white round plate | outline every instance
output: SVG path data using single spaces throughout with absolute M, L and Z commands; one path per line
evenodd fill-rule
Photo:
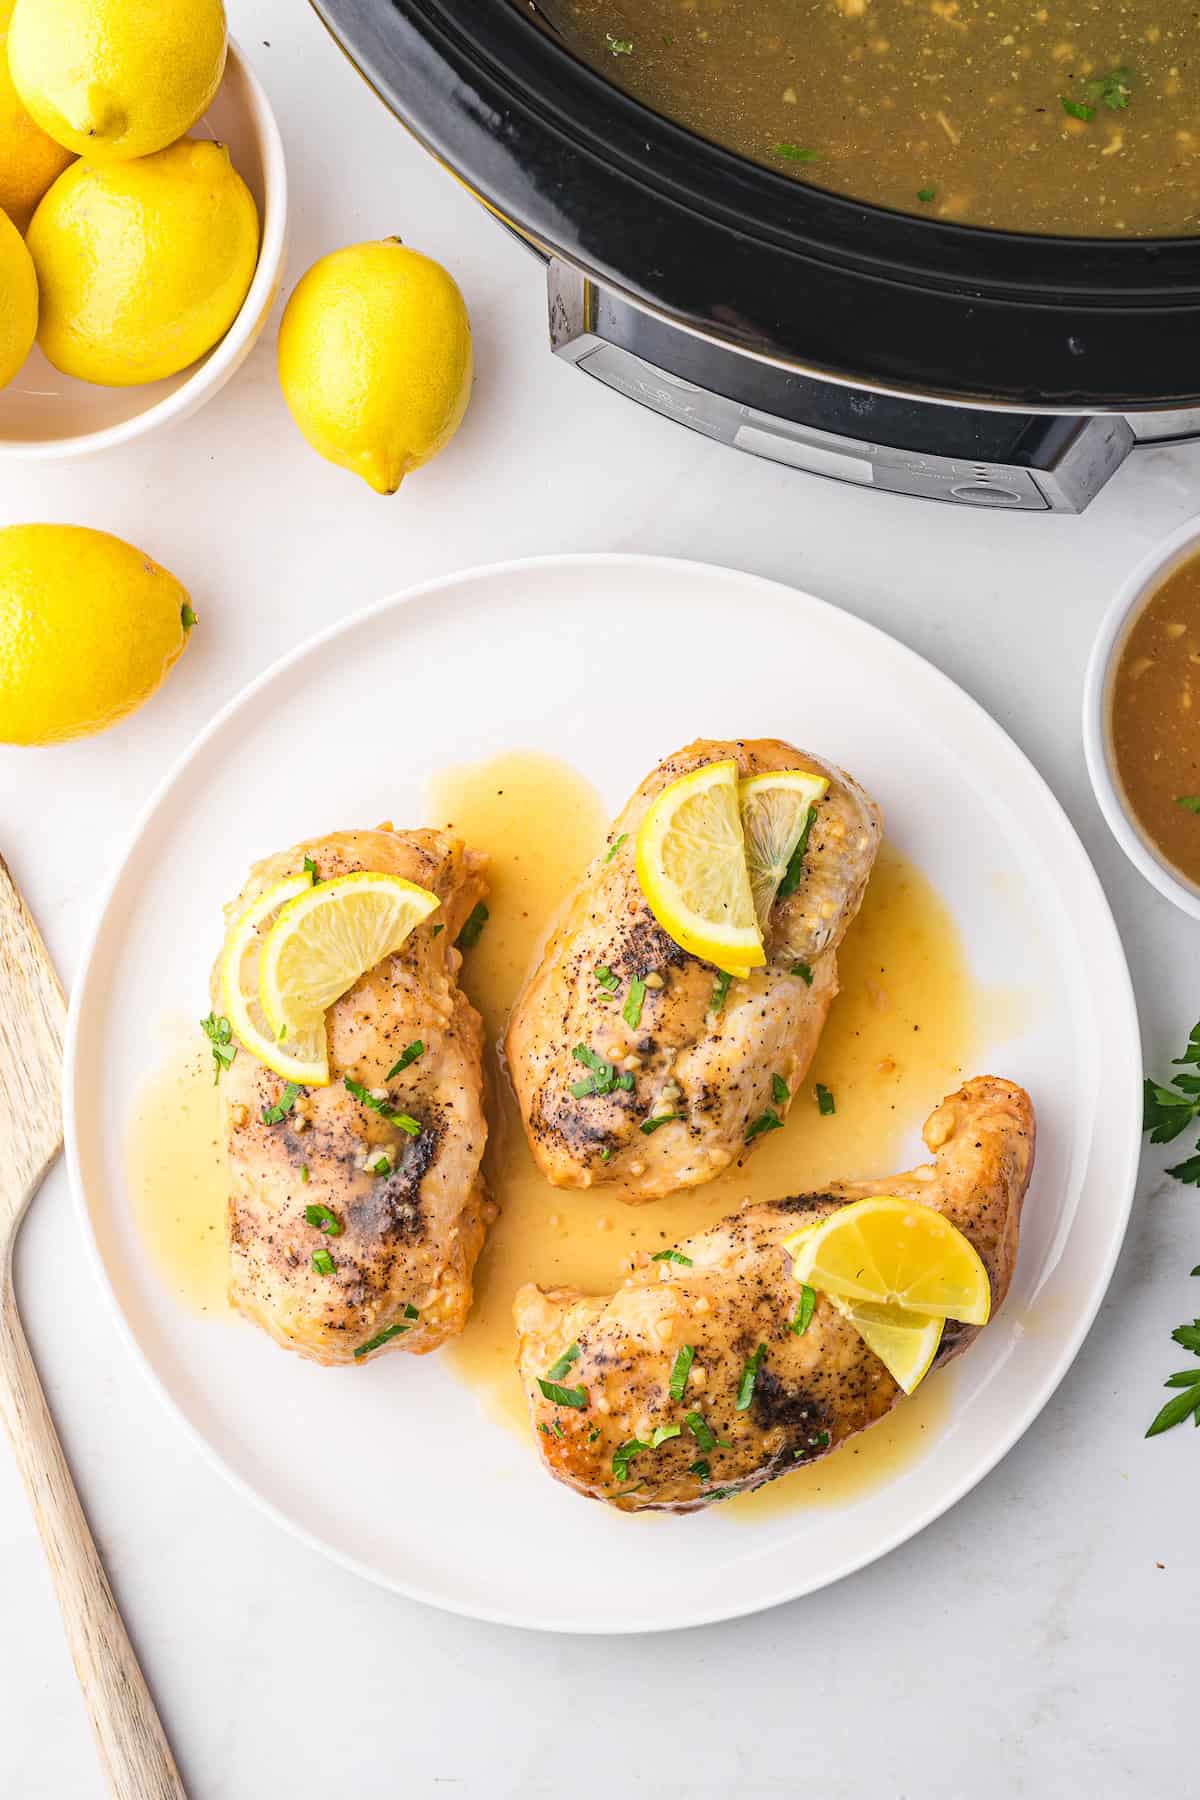
M 930 665 L 870 626 L 805 594 L 730 570 L 617 555 L 537 560 L 464 573 L 386 601 L 291 653 L 220 715 L 170 774 L 142 818 L 105 902 L 72 1004 L 65 1081 L 69 1158 L 88 1236 L 139 1362 L 215 1463 L 282 1522 L 343 1563 L 399 1591 L 465 1614 L 544 1629 L 603 1632 L 675 1628 L 742 1615 L 815 1589 L 879 1557 L 936 1518 L 988 1472 L 1033 1420 L 1069 1367 L 1103 1296 L 1127 1222 L 1140 1144 L 1140 1047 L 1128 970 L 1100 885 L 1065 815 L 1030 764 L 986 713 Z M 488 1417 L 470 1388 L 440 1359 L 387 1358 L 350 1377 L 290 1358 L 252 1328 L 192 1318 L 162 1288 L 138 1239 L 125 1193 L 123 1135 L 146 1060 L 146 1038 L 128 1023 L 202 1010 L 221 907 L 254 859 L 309 834 L 384 817 L 420 822 L 425 779 L 439 768 L 522 748 L 553 752 L 592 779 L 614 812 L 657 758 L 696 736 L 778 735 L 816 749 L 853 771 L 882 803 L 892 838 L 929 876 L 956 916 L 977 980 L 1025 991 L 1028 1017 L 995 1048 L 995 1070 L 1026 1085 L 1039 1109 L 1039 1149 L 1013 1288 L 1003 1310 L 951 1376 L 952 1403 L 920 1459 L 846 1507 L 721 1516 L 629 1518 L 583 1500 L 546 1478 L 531 1447 Z

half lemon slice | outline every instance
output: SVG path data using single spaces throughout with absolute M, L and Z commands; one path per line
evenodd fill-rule
M 784 1248 L 794 1255 L 793 1278 L 835 1299 L 886 1307 L 898 1306 L 910 1312 L 982 1326 L 990 1315 L 990 1282 L 980 1257 L 964 1234 L 933 1208 L 894 1196 L 876 1196 L 847 1204 L 816 1226 L 805 1228 L 784 1241 Z
M 655 797 L 638 830 L 635 865 L 642 890 L 659 925 L 684 949 L 739 979 L 766 961 L 749 880 L 738 800 L 737 764 L 733 759 L 704 765 L 667 786 Z
M 275 883 L 252 901 L 236 918 L 228 932 L 220 970 L 221 1005 L 239 1042 L 254 1056 L 285 1079 L 307 1086 L 325 1086 L 330 1082 L 323 1017 L 308 1023 L 303 1030 L 280 1037 L 272 1028 L 259 1002 L 259 972 L 266 928 L 281 908 L 312 887 L 312 876 L 304 872 Z
M 767 771 L 739 782 L 739 801 L 749 879 L 760 930 L 765 934 L 770 912 L 777 896 L 794 891 L 798 882 L 799 870 L 816 804 L 829 789 L 829 779 L 803 770 Z
M 905 1394 L 911 1394 L 929 1370 L 941 1342 L 944 1320 L 897 1306 L 845 1300 L 829 1295 L 830 1304 L 853 1325 L 869 1348 L 884 1364 Z
M 266 1017 L 277 1035 L 306 1031 L 369 970 L 399 949 L 415 927 L 440 906 L 439 896 L 398 876 L 362 870 L 307 887 L 284 906 L 266 936 L 259 972 L 259 997 Z

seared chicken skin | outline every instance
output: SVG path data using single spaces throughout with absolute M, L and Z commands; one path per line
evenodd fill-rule
M 779 1083 L 793 1096 L 810 1066 L 837 984 L 836 950 L 862 900 L 881 837 L 880 813 L 860 787 L 841 771 L 778 740 L 699 741 L 659 764 L 630 800 L 567 907 L 513 1011 L 506 1039 L 507 1061 L 535 1159 L 550 1183 L 566 1188 L 610 1184 L 622 1200 L 638 1203 L 708 1181 L 746 1152 L 748 1131 L 773 1108 L 781 1120 L 788 1110 Z M 767 967 L 729 985 L 714 968 L 680 948 L 656 922 L 638 882 L 634 855 L 637 830 L 655 794 L 694 768 L 736 758 L 741 778 L 770 770 L 803 769 L 829 777 L 829 790 L 818 804 L 796 892 L 773 905 L 766 934 Z M 572 1094 L 588 1070 L 575 1055 L 578 1047 L 611 1066 L 615 1080 L 605 1093 Z M 623 1008 L 635 976 L 647 984 L 637 1024 L 628 1023 Z M 671 1121 L 644 1128 L 665 1112 Z
M 851 1201 L 882 1193 L 913 1199 L 944 1214 L 971 1241 L 989 1273 L 993 1311 L 1005 1298 L 1016 1259 L 1021 1208 L 1035 1157 L 1033 1106 L 1024 1090 L 999 1078 L 982 1076 L 946 1099 L 926 1122 L 924 1136 L 935 1160 L 906 1174 L 833 1186 L 827 1192 L 750 1206 L 679 1246 L 687 1262 L 651 1261 L 611 1297 L 526 1286 L 515 1297 L 520 1366 L 539 1448 L 550 1473 L 582 1494 L 626 1510 L 688 1511 L 760 1485 L 831 1452 L 884 1415 L 904 1396 L 889 1372 L 829 1300 L 818 1294 L 810 1323 L 801 1336 L 791 1329 L 800 1296 L 782 1240 Z M 947 1322 L 934 1368 L 971 1344 L 978 1328 Z M 551 1372 L 574 1403 L 555 1403 L 538 1384 Z M 761 1345 L 766 1348 L 750 1386 L 746 1369 Z M 695 1350 L 681 1388 L 678 1357 Z
M 327 1012 L 331 1086 L 305 1090 L 276 1124 L 261 1117 L 278 1101 L 285 1083 L 243 1049 L 222 1082 L 229 1183 L 228 1224 L 231 1304 L 283 1346 L 321 1364 L 354 1363 L 385 1347 L 423 1355 L 462 1331 L 472 1302 L 472 1270 L 494 1212 L 479 1166 L 488 1134 L 482 1107 L 482 1021 L 456 983 L 462 955 L 453 946 L 464 921 L 486 891 L 482 858 L 442 832 L 381 829 L 330 834 L 259 863 L 228 915 L 231 919 L 260 891 L 314 859 L 321 880 L 361 869 L 399 875 L 438 894 L 443 905 L 414 930 L 398 953 L 372 969 Z M 348 1076 L 421 1123 L 420 1135 L 410 1137 L 352 1096 L 343 1083 Z M 424 1051 L 389 1082 L 387 1076 L 408 1047 L 419 1040 Z M 339 1230 L 323 1230 L 305 1217 L 310 1207 L 327 1208 Z M 376 1174 L 364 1166 L 387 1151 L 391 1172 Z M 332 1273 L 313 1266 L 314 1252 L 328 1252 Z

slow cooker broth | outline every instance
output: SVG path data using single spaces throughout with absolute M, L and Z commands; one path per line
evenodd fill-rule
M 725 147 L 805 182 L 898 210 L 1001 229 L 1073 235 L 1148 236 L 1191 232 L 1197 228 L 1200 121 L 1195 76 L 1196 15 L 1179 0 L 1070 0 L 1031 6 L 1021 0 L 541 0 L 540 11 L 570 47 L 637 99 Z

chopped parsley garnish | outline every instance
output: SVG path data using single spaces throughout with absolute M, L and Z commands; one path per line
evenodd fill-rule
M 723 1009 L 733 977 L 725 971 L 719 971 L 717 976 L 709 1006 L 709 1010 L 715 1014 L 719 1014 Z
M 772 1096 L 777 1104 L 782 1104 L 788 1100 L 791 1091 L 778 1073 L 772 1073 Z
M 610 1147 L 605 1146 L 600 1152 L 600 1158 L 601 1162 L 606 1162 L 610 1160 L 613 1153 Z
M 538 1385 L 544 1397 L 551 1403 L 577 1410 L 586 1409 L 588 1402 L 587 1393 L 583 1388 L 566 1387 L 548 1379 L 538 1377 Z
M 784 141 L 776 143 L 773 147 L 773 154 L 777 157 L 790 161 L 809 163 L 820 159 L 820 154 L 818 150 L 799 146 L 793 143 Z
M 916 198 L 923 203 L 928 203 L 933 201 L 936 197 L 936 188 L 929 186 L 917 189 Z
M 815 1451 L 826 1448 L 830 1442 L 830 1434 L 825 1430 L 810 1437 L 808 1445 L 797 1449 L 794 1453 L 794 1459 L 801 1459 L 807 1457 Z
M 636 1030 L 639 1026 L 645 997 L 647 990 L 645 982 L 641 977 L 635 977 L 631 980 L 629 992 L 622 1013 L 625 1023 L 632 1029 Z
M 568 1371 L 574 1362 L 578 1360 L 581 1354 L 581 1350 L 578 1340 L 568 1347 L 547 1372 L 547 1380 L 554 1382 L 560 1380 Z
M 677 1112 L 673 1112 L 652 1117 L 642 1122 L 639 1128 L 642 1134 L 651 1135 L 667 1123 L 683 1119 L 685 1115 Z
M 810 804 L 806 819 L 795 848 L 789 860 L 787 869 L 777 891 L 777 899 L 789 898 L 797 890 L 801 878 L 802 868 L 816 814 L 816 807 Z
M 610 993 L 618 992 L 621 984 L 620 980 L 608 966 L 604 965 L 595 966 L 594 973 L 597 982 Z
M 1123 110 L 1128 107 L 1131 91 L 1131 72 L 1126 68 L 1119 66 L 1103 77 L 1087 82 L 1085 90 L 1090 100 L 1098 103 L 1110 110 Z
M 284 1087 L 277 1101 L 272 1105 L 262 1109 L 261 1117 L 264 1124 L 274 1125 L 280 1122 L 290 1113 L 302 1091 L 301 1085 L 290 1081 Z
M 621 845 L 626 841 L 628 834 L 623 832 L 614 841 L 608 851 L 604 859 L 606 863 L 611 862 L 617 853 Z
M 815 1085 L 815 1093 L 820 1114 L 826 1116 L 834 1114 L 836 1110 L 835 1100 L 831 1091 L 818 1081 Z
M 580 1099 L 594 1094 L 604 1096 L 616 1089 L 631 1091 L 634 1085 L 632 1073 L 618 1074 L 611 1062 L 599 1056 L 586 1045 L 580 1044 L 573 1049 L 572 1056 L 592 1072 L 586 1080 L 571 1084 L 570 1091 L 575 1098 Z
M 392 1165 L 389 1155 L 384 1150 L 376 1160 L 369 1165 L 368 1172 L 378 1177 L 388 1176 L 392 1171 Z
M 1062 96 L 1061 103 L 1064 111 L 1068 116 L 1086 123 L 1092 121 L 1095 117 L 1096 107 Z
M 486 903 L 480 901 L 474 907 L 462 927 L 456 940 L 456 946 L 464 951 L 475 947 L 490 916 Z
M 185 632 L 191 630 L 197 622 L 197 616 L 190 604 L 185 601 L 181 607 L 181 624 Z
M 1200 814 L 1200 795 L 1181 795 L 1176 797 L 1176 805 L 1195 814 Z
M 315 861 L 310 856 L 306 855 L 303 860 L 303 870 L 310 876 L 311 880 L 314 885 L 318 884 L 320 879 Z
M 694 1267 L 692 1259 L 674 1249 L 665 1249 L 652 1255 L 651 1260 L 657 1262 L 671 1262 L 687 1267 Z
M 209 1040 L 214 1061 L 214 1086 L 218 1083 L 222 1073 L 230 1067 L 237 1054 L 238 1046 L 232 1042 L 232 1027 L 229 1018 L 210 1011 L 209 1015 L 200 1021 L 202 1031 Z
M 749 1143 L 761 1135 L 782 1128 L 783 1122 L 773 1106 L 768 1106 L 760 1116 L 750 1124 L 745 1134 L 744 1142 Z
M 335 1265 L 331 1254 L 327 1249 L 322 1248 L 313 1252 L 312 1259 L 312 1266 L 317 1273 L 327 1276 L 334 1274 Z
M 637 1439 L 632 1439 L 621 1445 L 614 1452 L 612 1460 L 612 1468 L 617 1481 L 623 1483 L 628 1480 L 630 1462 L 640 1453 L 653 1447 L 648 1443 Z
M 629 55 L 633 53 L 634 43 L 632 39 L 626 38 L 619 38 L 610 32 L 606 34 L 606 41 L 613 55 Z
M 595 1442 L 601 1435 L 599 1427 L 594 1426 L 589 1432 L 586 1440 L 589 1444 Z
M 702 1483 L 707 1484 L 710 1478 L 710 1465 L 707 1459 L 700 1458 L 689 1465 L 687 1473 L 695 1475 Z
M 806 1284 L 801 1286 L 799 1299 L 796 1311 L 789 1328 L 793 1334 L 801 1335 L 806 1332 L 811 1321 L 815 1307 L 816 1297 L 815 1289 Z
M 411 1329 L 411 1324 L 407 1322 L 398 1322 L 389 1326 L 361 1346 L 355 1349 L 353 1353 L 356 1359 L 362 1358 L 398 1336 L 405 1333 Z M 419 1318 L 418 1308 L 407 1302 L 404 1308 L 404 1321 L 412 1321 Z
M 410 1043 L 397 1061 L 385 1076 L 385 1080 L 389 1082 L 423 1056 L 425 1048 L 423 1040 L 416 1040 Z
M 755 1352 L 747 1360 L 744 1365 L 736 1399 L 736 1410 L 740 1412 L 747 1411 L 751 1404 L 758 1376 L 766 1355 L 766 1344 L 760 1344 Z
M 378 1099 L 361 1083 L 346 1076 L 344 1086 L 360 1103 L 375 1111 L 387 1122 L 393 1124 L 408 1135 L 414 1137 L 420 1135 L 422 1128 L 419 1122 L 407 1114 L 393 1110 L 387 1101 Z
M 695 1354 L 695 1346 L 685 1344 L 677 1353 L 673 1363 L 669 1380 L 669 1391 L 671 1399 L 677 1403 L 682 1401 Z
M 550 1429 L 550 1433 L 561 1440 L 565 1435 L 562 1425 L 557 1419 L 551 1423 Z
M 679 1423 L 675 1423 L 657 1426 L 653 1431 L 649 1448 L 657 1448 L 664 1442 L 681 1435 L 682 1427 Z
M 304 1208 L 306 1222 L 329 1236 L 333 1237 L 341 1234 L 343 1227 L 336 1214 L 322 1203 L 311 1203 Z
M 807 986 L 811 987 L 813 979 L 811 967 L 806 962 L 798 961 L 791 966 L 790 973 L 800 978 Z
M 299 1167 L 300 1178 L 302 1183 L 307 1185 L 310 1179 L 310 1173 L 307 1163 L 301 1163 Z
M 437 923 L 432 927 L 431 936 L 435 939 L 444 929 L 444 923 Z
M 717 1438 L 699 1411 L 692 1411 L 686 1415 L 684 1422 L 695 1438 L 699 1447 L 702 1452 L 710 1452 L 717 1444 Z

